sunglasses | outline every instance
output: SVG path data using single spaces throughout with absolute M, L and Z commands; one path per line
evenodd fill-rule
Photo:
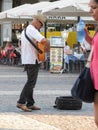
M 37 18 L 38 22 L 42 25 L 40 26 L 43 26 L 43 23 L 39 20 Z

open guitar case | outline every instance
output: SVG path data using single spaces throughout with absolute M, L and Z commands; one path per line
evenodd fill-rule
M 78 99 L 76 99 L 71 96 L 59 96 L 61 97 L 56 97 L 54 108 L 60 109 L 63 110 L 80 110 L 82 107 L 82 101 Z

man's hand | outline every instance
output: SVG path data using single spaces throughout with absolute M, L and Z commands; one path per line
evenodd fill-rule
M 46 39 L 42 39 L 41 44 L 45 45 L 44 46 L 44 50 L 45 52 L 49 52 L 50 50 L 50 44 L 48 40 Z
M 86 34 L 85 38 L 88 43 L 91 44 L 92 44 L 92 39 L 94 39 L 90 36 L 90 32 L 86 29 L 88 28 L 84 28 L 85 34 Z

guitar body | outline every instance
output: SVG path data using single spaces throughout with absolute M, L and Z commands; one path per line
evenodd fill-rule
M 39 61 L 40 61 L 44 62 L 45 60 L 45 56 L 44 45 L 40 43 L 38 43 L 38 48 L 39 48 L 44 52 L 42 54 L 38 53 L 38 55 Z
M 38 43 L 38 48 L 44 52 L 41 54 L 39 52 L 38 56 L 40 61 L 44 62 L 45 60 L 45 53 L 49 53 L 50 49 L 50 45 L 46 43 Z

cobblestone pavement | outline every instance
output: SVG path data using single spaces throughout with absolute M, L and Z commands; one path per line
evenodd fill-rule
M 0 119 L 0 130 L 97 130 L 97 129 L 94 122 L 93 111 L 93 104 L 89 104 L 83 103 L 82 108 L 81 110 L 60 110 L 53 107 L 54 106 L 55 98 L 58 96 L 65 96 L 70 95 L 70 90 L 72 86 L 73 83 L 78 75 L 79 74 L 65 74 L 67 73 L 61 74 L 52 74 L 44 70 L 40 70 L 40 71 L 37 84 L 35 90 L 35 97 L 36 105 L 40 106 L 42 110 L 29 112 L 24 112 L 17 108 L 16 107 L 16 103 L 19 97 L 19 95 L 24 84 L 26 80 L 26 74 L 27 73 L 23 72 L 23 67 L 3 66 L 1 64 L 0 69 Z
M 44 123 L 36 120 L 34 119 L 32 119 L 23 115 L 15 113 L 4 113 L 0 115 L 1 119 L 0 117 L 0 129 L 3 130 L 61 130 L 55 127 Z

